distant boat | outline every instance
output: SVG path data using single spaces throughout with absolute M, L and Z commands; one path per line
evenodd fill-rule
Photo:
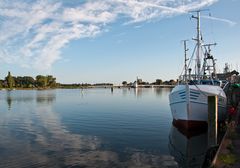
M 135 80 L 132 86 L 134 88 L 138 88 L 138 78 L 137 76 L 136 81 Z
M 223 120 L 226 114 L 226 105 L 227 101 L 225 93 L 221 87 L 221 81 L 217 79 L 216 75 L 215 60 L 211 52 L 211 46 L 217 44 L 203 44 L 203 38 L 201 34 L 200 27 L 200 11 L 197 11 L 197 16 L 191 16 L 195 19 L 197 19 L 197 38 L 195 39 L 196 43 L 191 59 L 187 59 L 187 52 L 186 41 L 184 41 L 185 59 L 184 74 L 181 74 L 178 85 L 174 87 L 169 96 L 170 105 L 172 114 L 174 121 L 186 127 L 190 128 L 204 124 L 207 124 L 208 118 L 208 96 L 218 96 L 218 120 Z M 196 72 L 191 73 L 193 68 Z M 192 58 L 195 56 L 196 54 L 196 58 Z M 203 57 L 203 59 L 200 58 Z
M 133 84 L 133 88 L 138 88 L 138 84 L 136 80 Z

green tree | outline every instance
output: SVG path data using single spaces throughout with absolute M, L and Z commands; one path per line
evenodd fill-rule
M 47 86 L 52 87 L 56 87 L 56 77 L 55 79 L 52 75 L 48 75 L 47 78 Z
M 0 80 L 0 89 L 3 88 L 3 82 L 4 81 Z
M 8 86 L 8 88 L 12 89 L 15 85 L 15 81 L 10 72 L 8 72 L 8 76 L 5 78 L 7 82 Z
M 34 86 L 35 85 L 35 81 L 32 77 L 28 76 L 23 76 L 25 77 L 17 76 L 19 77 L 15 78 L 15 82 L 17 87 L 26 88 L 30 88 Z
M 22 80 L 22 81 L 24 85 L 24 87 L 30 88 L 34 86 L 35 85 L 35 81 L 32 77 L 28 76 L 24 76 Z
M 123 81 L 122 84 L 122 85 L 126 86 L 124 85 L 127 85 L 127 81 Z
M 38 87 L 46 87 L 47 85 L 48 80 L 47 77 L 41 75 L 37 75 L 39 76 L 36 76 L 36 83 Z
M 16 87 L 23 87 L 22 84 L 22 77 L 17 76 L 19 77 L 14 78 Z
M 175 85 L 176 83 L 176 81 L 172 79 L 169 81 L 169 85 Z
M 160 85 L 164 82 L 160 79 L 156 79 L 156 83 L 155 81 L 156 85 Z

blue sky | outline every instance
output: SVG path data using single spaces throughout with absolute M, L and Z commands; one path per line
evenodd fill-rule
M 218 42 L 217 46 L 213 48 L 213 53 L 217 59 L 217 70 L 221 72 L 226 62 L 230 64 L 232 69 L 236 69 L 240 70 L 239 52 L 240 36 L 240 16 L 239 12 L 240 0 L 103 0 L 53 0 L 49 1 L 45 0 L 1 0 L 0 6 L 0 78 L 4 78 L 9 70 L 15 76 L 21 76 L 25 75 L 34 76 L 38 74 L 50 74 L 56 76 L 58 81 L 62 83 L 86 83 L 109 82 L 120 84 L 123 80 L 134 81 L 137 75 L 145 81 L 153 82 L 156 78 L 165 80 L 176 79 L 181 72 L 183 65 L 183 47 L 181 40 L 195 37 L 196 22 L 190 19 L 189 11 L 200 9 L 209 9 L 210 11 L 203 12 L 202 25 L 203 38 L 207 42 Z M 191 50 L 193 46 L 193 42 L 189 41 L 189 49 Z M 191 55 L 191 51 L 187 54 Z

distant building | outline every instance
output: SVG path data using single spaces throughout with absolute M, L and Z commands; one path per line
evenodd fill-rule
M 232 70 L 234 71 L 223 73 L 221 73 L 217 74 L 217 78 L 220 80 L 225 80 L 229 81 L 233 83 L 239 82 L 239 75 L 238 77 L 239 74 L 240 73 L 235 70 Z

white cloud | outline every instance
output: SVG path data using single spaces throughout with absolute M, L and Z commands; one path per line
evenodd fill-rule
M 73 8 L 68 8 L 64 10 L 63 16 L 63 20 L 66 21 L 77 22 L 96 23 L 94 24 L 101 23 L 108 23 L 116 19 L 116 15 L 115 13 L 111 11 L 112 7 L 111 5 L 103 1 L 96 1 L 94 2 L 90 2 L 83 5 L 79 7 Z
M 209 16 L 202 16 L 202 18 L 211 19 L 209 20 L 214 20 L 226 23 L 230 26 L 233 26 L 237 24 L 236 22 L 226 19 L 220 18 Z
M 109 24 L 124 16 L 127 24 L 132 23 L 150 21 L 154 19 L 159 19 L 185 13 L 189 11 L 208 6 L 218 1 L 216 0 L 139 0 L 107 0 L 103 1 L 99 0 L 85 2 L 72 7 L 64 5 L 64 1 L 57 0 L 53 1 L 41 0 L 34 1 L 30 0 L 11 0 L 13 1 L 2 0 L 0 3 L 0 45 L 1 61 L 2 61 L 19 65 L 26 67 L 33 67 L 40 70 L 49 69 L 61 56 L 61 49 L 72 40 L 90 37 L 94 37 L 98 34 L 105 32 L 107 23 Z

